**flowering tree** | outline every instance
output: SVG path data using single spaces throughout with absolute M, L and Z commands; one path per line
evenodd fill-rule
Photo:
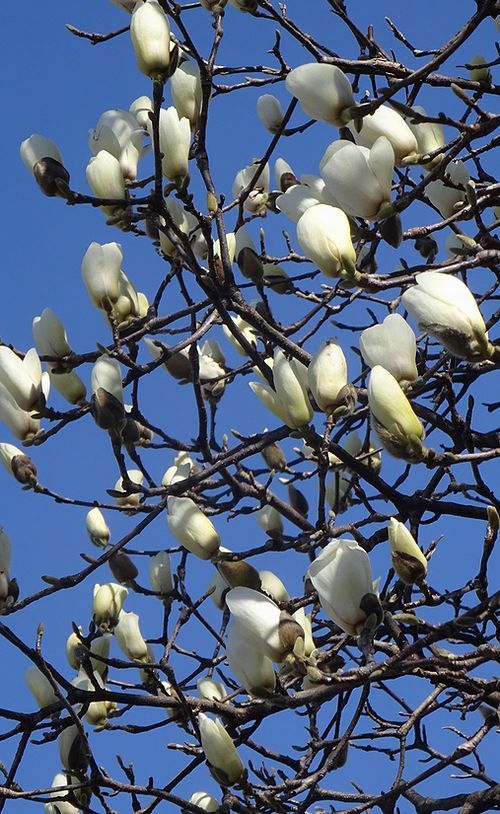
M 89 241 L 80 267 L 90 304 L 77 291 L 82 315 L 93 306 L 104 317 L 105 340 L 88 333 L 82 353 L 71 347 L 62 320 L 42 302 L 33 322 L 34 348 L 20 350 L 5 337 L 0 348 L 0 461 L 36 505 L 41 500 L 56 514 L 68 505 L 72 537 L 85 527 L 96 552 L 81 566 L 73 547 L 39 589 L 24 593 L 15 530 L 0 534 L 0 633 L 4 646 L 24 659 L 26 681 L 40 709 L 1 708 L 2 740 L 16 744 L 4 771 L 0 808 L 22 801 L 43 803 L 48 814 L 166 810 L 260 812 L 459 811 L 466 814 L 500 809 L 500 792 L 488 744 L 498 723 L 498 592 L 490 577 L 499 523 L 491 477 L 500 446 L 490 381 L 500 359 L 494 337 L 500 243 L 494 232 L 500 211 L 491 150 L 498 144 L 492 19 L 500 15 L 496 0 L 479 0 L 453 36 L 435 49 L 418 50 L 408 34 L 386 19 L 396 53 L 386 50 L 346 1 L 324 0 L 316 19 L 350 35 L 341 55 L 308 30 L 303 10 L 268 0 L 213 0 L 178 5 L 166 0 L 114 0 L 124 13 L 122 28 L 97 35 L 69 26 L 75 48 L 122 42 L 126 74 L 138 68 L 149 91 L 124 109 L 105 110 L 89 137 L 88 192 L 76 189 L 57 145 L 45 135 L 31 135 L 21 144 L 21 158 L 45 196 L 63 199 L 77 219 L 84 207 L 99 207 L 111 242 Z M 116 473 L 116 483 L 100 490 L 96 470 L 80 472 L 79 492 L 58 489 L 39 467 L 38 456 L 77 431 L 99 444 L 99 464 Z M 239 165 L 231 191 L 217 181 L 226 145 L 211 123 L 252 92 L 256 126 L 269 130 L 265 151 L 253 159 L 252 132 L 238 146 Z M 34 644 L 16 631 L 17 615 L 40 613 L 49 601 L 57 604 L 63 646 L 48 655 L 41 627 Z M 221 56 L 225 34 L 239 14 L 256 42 L 256 65 L 226 63 Z M 452 523 L 458 519 L 467 527 L 467 577 L 455 562 Z M 488 57 L 474 57 L 468 42 L 480 26 Z M 144 268 L 129 269 L 127 248 L 140 241 Z M 87 593 L 88 617 L 74 619 L 73 597 Z M 40 753 L 53 771 L 41 785 L 33 765 Z M 171 749 L 158 772 L 154 750 Z M 458 76 L 451 68 L 458 51 L 466 62 Z M 283 159 L 291 144 L 300 144 L 293 163 Z

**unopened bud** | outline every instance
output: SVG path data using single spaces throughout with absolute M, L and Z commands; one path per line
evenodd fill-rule
M 288 494 L 291 507 L 305 518 L 307 518 L 309 507 L 308 501 L 300 490 L 295 487 L 293 483 L 288 483 Z
M 130 558 L 124 552 L 118 552 L 110 557 L 108 562 L 112 574 L 119 583 L 127 585 L 134 581 L 138 574 L 138 570 Z
M 108 430 L 121 424 L 124 420 L 125 413 L 123 404 L 114 396 L 103 388 L 99 387 L 91 397 L 90 406 L 91 413 L 96 423 L 100 428 Z
M 10 463 L 12 473 L 16 480 L 22 484 L 33 488 L 37 483 L 37 469 L 34 463 L 30 457 L 24 454 L 13 457 Z
M 224 578 L 231 588 L 239 586 L 243 586 L 257 590 L 261 588 L 261 581 L 258 571 L 251 565 L 243 560 L 235 561 L 224 560 L 216 563 L 216 567 L 219 572 Z
M 64 198 L 68 197 L 70 191 L 69 186 L 70 174 L 60 162 L 50 157 L 44 157 L 34 164 L 32 170 L 35 179 L 42 192 L 47 196 L 52 197 L 56 196 Z

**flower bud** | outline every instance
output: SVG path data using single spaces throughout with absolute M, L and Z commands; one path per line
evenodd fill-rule
M 146 642 L 142 636 L 139 626 L 139 616 L 132 612 L 126 612 L 121 610 L 118 617 L 118 622 L 114 630 L 114 635 L 120 648 L 127 658 L 133 661 L 143 661 L 147 660 L 148 652 L 148 647 Z
M 283 662 L 287 654 L 293 651 L 298 638 L 304 638 L 304 633 L 300 625 L 287 614 L 281 611 L 273 601 L 262 593 L 245 587 L 233 588 L 227 595 L 226 603 L 248 641 L 252 643 L 262 654 L 279 663 Z
M 18 482 L 31 488 L 37 485 L 37 469 L 30 457 L 26 455 L 14 445 L 6 443 L 0 443 L 0 461 L 5 468 Z
M 55 143 L 43 136 L 33 134 L 21 143 L 20 156 L 28 171 L 32 173 L 43 194 L 50 197 L 59 196 L 64 198 L 68 197 L 70 175 L 64 166 L 62 157 Z
M 230 668 L 236 678 L 249 694 L 259 697 L 265 697 L 272 693 L 275 687 L 276 678 L 273 666 L 272 660 L 262 653 L 245 637 L 244 630 L 234 619 L 230 625 L 227 636 L 226 647 L 226 657 Z
M 362 606 L 367 595 L 375 596 L 373 592 L 372 574 L 368 554 L 355 541 L 347 539 L 336 539 L 325 547 L 309 567 L 308 574 L 318 595 L 323 610 L 342 630 L 352 635 L 359 635 L 367 618 L 367 614 Z M 378 615 L 378 625 L 382 619 L 382 612 L 380 608 Z
M 264 506 L 256 512 L 256 519 L 261 529 L 272 538 L 280 538 L 283 532 L 283 523 L 281 515 L 278 510 L 271 506 Z
M 257 344 L 257 338 L 251 325 L 240 316 L 231 317 L 231 321 L 251 347 L 256 348 Z M 230 330 L 227 325 L 222 325 L 223 331 L 226 338 L 233 346 L 238 353 L 243 356 L 248 356 L 247 352 Z
M 60 772 L 54 776 L 51 784 L 53 788 L 65 787 L 60 790 L 51 792 L 50 797 L 55 801 L 44 804 L 44 809 L 47 814 L 79 814 L 80 809 L 64 798 L 69 796 L 73 799 L 77 796 L 81 796 L 81 790 L 72 791 L 65 789 L 69 786 L 81 783 L 81 778 L 76 775 L 72 775 L 65 772 Z M 81 798 L 78 803 L 82 803 Z
M 135 52 L 137 66 L 140 72 L 154 79 L 164 79 L 168 76 L 170 64 L 170 29 L 168 20 L 157 0 L 147 0 L 143 3 L 137 3 L 132 13 L 130 28 L 131 41 Z
M 371 372 L 368 385 L 368 400 L 375 430 L 383 447 L 393 456 L 414 463 L 421 461 L 425 456 L 425 449 L 422 444 L 425 434 L 423 427 L 413 410 L 410 403 L 392 374 L 379 365 L 375 365 Z
M 160 109 L 159 126 L 160 149 L 163 154 L 162 163 L 163 176 L 178 184 L 184 182 L 189 175 L 188 165 L 191 137 L 191 129 L 189 119 L 184 117 L 180 117 L 175 107 L 171 106 L 167 109 Z M 151 120 L 148 124 L 148 131 L 152 136 L 152 123 Z
M 353 394 L 347 383 L 347 364 L 343 351 L 335 341 L 327 341 L 312 359 L 308 369 L 308 378 L 309 388 L 318 407 L 329 415 L 339 415 L 347 410 L 352 399 Z
M 462 281 L 448 274 L 436 272 L 423 272 L 416 276 L 416 284 L 405 291 L 402 298 L 403 305 L 418 323 L 420 328 L 434 337 L 453 355 L 472 362 L 489 359 L 493 351 L 484 321 L 472 293 Z
M 113 630 L 117 625 L 120 612 L 124 601 L 128 593 L 128 589 L 116 583 L 110 583 L 102 585 L 97 584 L 94 586 L 93 605 L 92 611 L 95 624 L 103 631 Z
M 389 314 L 384 320 L 382 324 L 378 324 L 364 330 L 360 336 L 359 345 L 364 360 L 372 369 L 375 365 L 380 365 L 390 372 L 399 383 L 414 381 L 418 376 L 415 359 L 416 353 L 416 338 L 413 331 L 405 320 L 398 314 Z
M 282 580 L 275 574 L 271 571 L 267 570 L 261 570 L 259 573 L 261 584 L 261 591 L 269 596 L 275 603 L 286 602 L 291 598 Z
M 85 720 L 91 725 L 97 728 L 97 730 L 101 729 L 106 725 L 109 714 L 112 710 L 116 708 L 116 704 L 114 701 L 98 700 L 89 703 L 85 715 Z M 97 686 L 104 690 L 104 682 L 99 674 L 94 673 L 93 680 L 84 672 L 80 671 L 78 675 L 72 680 L 72 684 L 78 689 L 88 693 L 94 693 L 95 689 L 94 682 Z
M 139 97 L 132 102 L 128 111 L 134 115 L 139 125 L 143 130 L 147 130 L 147 124 L 150 119 L 149 113 L 153 111 L 153 106 L 150 97 L 144 95 Z
M 264 94 L 258 97 L 256 109 L 257 110 L 257 114 L 264 127 L 272 133 L 276 133 L 279 129 L 281 125 L 283 117 L 283 112 L 279 100 L 274 96 L 270 94 Z
M 129 556 L 122 551 L 119 551 L 111 556 L 108 563 L 113 576 L 120 584 L 124 584 L 132 587 L 139 571 Z
M 170 531 L 180 544 L 189 551 L 202 559 L 207 560 L 214 556 L 219 549 L 220 537 L 210 519 L 196 505 L 191 498 L 168 496 L 168 515 L 167 520 Z
M 86 170 L 86 175 L 88 183 L 95 197 L 106 199 L 117 199 L 119 202 L 125 198 L 125 184 L 119 160 L 112 154 L 104 150 L 100 150 L 97 154 L 89 160 Z M 119 204 L 114 205 L 105 205 L 101 207 L 102 211 L 109 216 L 114 216 L 123 207 Z
M 436 150 L 441 147 L 446 143 L 442 126 L 438 123 L 434 122 L 423 122 L 413 121 L 409 119 L 408 124 L 417 141 L 417 148 L 419 156 L 423 156 Z M 423 162 L 419 159 L 419 163 L 423 163 L 425 167 L 431 167 L 438 163 L 442 158 L 443 153 L 440 153 L 431 160 L 427 162 Z M 419 106 L 414 106 L 413 110 L 420 115 L 425 116 L 426 112 L 424 108 Z
M 177 68 L 170 78 L 170 88 L 172 99 L 178 114 L 179 118 L 183 117 L 188 119 L 193 130 L 197 129 L 202 102 L 202 91 L 199 67 L 196 63 L 186 59 L 182 59 Z
M 289 188 L 299 183 L 299 182 L 290 165 L 282 158 L 278 158 L 275 163 L 274 168 L 274 172 L 277 186 L 279 190 L 284 193 Z
M 71 724 L 63 729 L 58 738 L 59 753 L 61 762 L 65 769 L 69 771 L 73 771 L 79 774 L 85 772 L 88 762 L 86 755 L 85 746 L 83 739 L 75 724 Z
M 466 166 L 462 161 L 454 161 L 448 164 L 444 176 L 444 180 L 438 179 L 427 184 L 425 191 L 429 200 L 438 210 L 441 215 L 444 219 L 448 218 L 455 214 L 466 202 L 466 196 L 465 187 L 470 180 L 470 176 Z
M 232 193 L 234 198 L 238 198 L 242 192 L 248 185 L 252 183 L 254 188 L 246 198 L 244 204 L 244 209 L 252 214 L 265 215 L 268 199 L 270 176 L 270 169 L 267 162 L 260 172 L 259 171 L 259 162 L 255 161 L 238 172 L 235 177 L 232 187 Z M 258 171 L 260 173 L 254 184 L 253 180 Z
M 81 665 L 82 655 L 86 652 L 86 648 L 82 641 L 82 637 L 73 630 L 66 642 L 65 649 L 67 661 L 72 669 L 79 671 Z M 82 634 L 82 628 L 78 627 L 79 634 Z
M 239 560 L 217 559 L 213 558 L 212 560 L 228 586 L 232 588 L 242 586 L 258 590 L 261 586 L 260 576 L 257 570 L 249 563 L 243 560 Z M 230 553 L 226 548 L 223 552 L 221 547 L 218 553 Z
M 255 382 L 250 383 L 251 389 L 269 410 L 279 417 L 281 421 L 291 428 L 296 429 L 306 426 L 311 420 L 313 412 L 307 393 L 301 363 L 294 359 L 288 361 L 281 350 L 277 349 L 274 355 L 273 376 L 274 390 L 268 385 Z
M 469 70 L 470 78 L 474 81 L 484 83 L 491 84 L 492 80 L 492 75 L 491 71 L 487 65 L 487 61 L 485 57 L 481 55 L 476 55 L 469 60 L 469 63 L 475 67 Z
M 153 591 L 161 596 L 158 598 L 166 598 L 172 591 L 174 586 L 171 572 L 170 559 L 169 554 L 165 551 L 161 551 L 150 559 L 149 570 L 150 580 Z
M 0 526 L 0 569 L 2 570 L 9 576 L 10 572 L 11 554 L 11 546 L 10 539 L 4 531 L 3 527 Z
M 97 425 L 101 428 L 108 430 L 123 425 L 125 414 L 123 398 L 121 371 L 119 363 L 115 360 L 106 355 L 101 355 L 94 364 L 91 375 L 91 388 L 92 392 L 91 403 L 91 412 Z
M 219 811 L 220 806 L 212 796 L 206 792 L 202 791 L 197 791 L 192 794 L 188 802 L 192 805 L 197 806 L 209 814 Z
M 120 294 L 120 270 L 123 257 L 120 244 L 116 243 L 100 244 L 93 242 L 89 246 L 84 256 L 81 268 L 82 276 L 92 302 L 95 307 L 102 309 L 107 313 L 111 311 Z
M 55 703 L 59 700 L 51 684 L 45 675 L 34 665 L 27 669 L 24 675 L 27 686 L 35 699 L 39 707 L 43 708 Z
M 233 785 L 243 778 L 245 769 L 232 740 L 219 719 L 211 719 L 203 713 L 199 713 L 198 718 L 201 745 L 207 761 L 220 781 L 227 785 Z
M 95 507 L 86 514 L 86 529 L 91 542 L 96 546 L 102 548 L 106 548 L 109 543 L 111 535 L 110 529 L 107 525 L 101 510 L 97 507 Z
M 273 442 L 265 447 L 261 452 L 262 456 L 269 468 L 280 471 L 284 471 L 287 465 L 285 456 L 278 444 Z
M 336 66 L 318 63 L 308 63 L 293 69 L 288 75 L 285 82 L 287 91 L 298 99 L 304 112 L 311 118 L 340 127 L 348 120 L 348 109 L 356 104 L 354 98 L 350 82 L 344 73 Z
M 200 677 L 197 682 L 197 686 L 200 697 L 210 701 L 212 700 L 217 701 L 221 701 L 227 697 L 227 691 L 222 683 L 206 676 L 204 677 Z
M 116 504 L 120 506 L 133 508 L 140 505 L 141 495 L 140 491 L 128 492 L 123 482 L 123 478 L 119 478 L 115 484 L 114 491 L 122 493 L 122 494 L 115 497 Z M 127 470 L 127 477 L 131 484 L 141 487 L 144 477 L 143 473 L 139 470 L 134 469 L 132 470 Z
M 391 557 L 393 567 L 400 579 L 407 584 L 411 584 L 415 582 L 419 582 L 427 575 L 427 560 L 408 529 L 402 523 L 391 517 L 389 523 L 388 532 L 391 549 Z
M 373 147 L 378 138 L 383 136 L 389 140 L 394 151 L 396 163 L 402 165 L 415 158 L 418 150 L 417 141 L 410 128 L 401 115 L 389 106 L 383 103 L 375 112 L 360 119 L 361 126 L 359 130 L 354 122 L 350 122 L 348 126 L 357 144 L 369 149 Z
M 313 262 L 328 277 L 341 277 L 347 279 L 353 279 L 356 273 L 356 255 L 350 235 L 350 225 L 347 217 L 342 210 L 325 204 L 319 204 L 306 209 L 297 223 L 297 240 L 307 258 Z
M 32 327 L 33 336 L 36 347 L 40 355 L 58 358 L 64 357 L 70 355 L 72 351 L 68 343 L 67 338 L 66 331 L 63 324 L 50 308 L 45 308 L 40 316 L 35 316 L 33 320 Z

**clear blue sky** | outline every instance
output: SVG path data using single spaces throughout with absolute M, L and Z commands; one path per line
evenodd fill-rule
M 128 16 L 106 0 L 52 0 L 48 3 L 9 3 L 4 10 L 2 169 L 5 189 L 3 211 L 3 295 L 0 301 L 0 337 L 24 350 L 32 346 L 31 319 L 48 305 L 63 319 L 75 351 L 84 352 L 110 340 L 104 320 L 90 305 L 80 274 L 80 261 L 90 241 L 123 243 L 125 271 L 141 290 L 152 296 L 165 268 L 146 240 L 109 229 L 98 209 L 68 206 L 61 200 L 43 198 L 18 157 L 19 142 L 35 131 L 56 140 L 71 174 L 72 188 L 86 193 L 87 135 L 105 109 L 126 108 L 135 97 L 150 93 L 150 82 L 136 70 L 128 35 L 95 47 L 72 36 L 64 27 L 65 22 L 89 31 L 105 32 L 126 25 Z M 12 575 L 18 577 L 23 597 L 42 588 L 41 574 L 60 575 L 77 571 L 84 565 L 78 553 L 93 554 L 84 530 L 85 509 L 63 506 L 26 491 L 1 471 L 0 523 L 10 536 L 13 549 Z M 53 442 L 33 450 L 41 482 L 60 493 L 87 499 L 102 498 L 118 477 L 106 436 L 88 416 Z M 407 32 L 416 47 L 439 47 L 475 9 L 475 3 L 457 0 L 384 3 L 351 3 L 354 17 L 363 29 L 372 22 L 378 40 L 411 65 L 415 62 L 391 36 L 383 19 L 386 15 Z M 217 187 L 228 196 L 235 172 L 264 151 L 271 138 L 255 117 L 256 91 L 252 89 L 216 99 L 209 140 Z M 29 643 L 34 643 L 39 622 L 45 625 L 43 652 L 69 678 L 73 675 L 63 656 L 71 621 L 86 625 L 90 617 L 93 575 L 75 590 L 58 594 L 7 619 L 7 623 Z M 153 774 L 158 785 L 172 775 L 175 757 L 164 745 L 186 737 L 172 726 L 139 739 L 117 733 L 92 735 L 99 761 L 115 774 L 114 753 L 136 763 L 139 779 Z M 421 541 L 426 547 L 437 533 L 446 535 L 434 562 L 430 583 L 443 590 L 460 584 L 477 569 L 483 532 L 465 521 L 448 519 L 431 527 Z M 256 21 L 228 6 L 225 35 L 218 62 L 235 65 L 273 59 L 264 53 L 273 45 L 273 25 Z M 159 371 L 147 391 L 150 416 L 173 434 L 188 439 L 193 435 L 191 395 Z M 356 58 L 357 46 L 337 19 L 321 12 L 320 0 L 289 0 L 289 15 L 343 56 Z M 218 418 L 219 437 L 233 426 L 246 433 L 277 425 L 247 390 L 246 380 L 223 399 Z M 284 141 L 279 153 L 300 173 L 315 173 L 322 152 L 337 132 L 320 124 L 303 136 Z M 29 663 L 0 639 L 2 707 L 34 708 L 21 676 Z M 56 745 L 41 748 L 33 745 L 17 776 L 23 787 L 48 786 L 59 767 Z M 486 20 L 467 46 L 451 59 L 447 72 L 467 75 L 462 65 L 479 51 L 489 59 L 495 58 L 493 21 Z M 263 537 L 252 518 L 229 525 L 218 521 L 223 544 L 239 551 Z M 143 633 L 152 639 L 161 632 L 160 607 L 131 594 L 126 607 L 141 614 Z M 276 569 L 294 595 L 299 593 L 306 560 L 292 566 L 273 555 L 257 565 Z M 159 549 L 174 544 L 162 517 L 140 538 L 143 549 Z M 197 8 L 188 17 L 196 41 L 206 48 L 212 32 L 209 13 Z M 438 90 L 419 99 L 431 113 L 457 110 L 458 101 L 448 92 Z M 379 764 L 361 757 L 352 762 L 362 773 L 365 790 L 379 789 Z M 294 232 L 292 223 L 269 218 L 263 224 L 271 246 L 282 251 L 281 228 Z M 194 593 L 210 579 L 212 567 L 196 561 L 190 583 Z M 161 452 L 144 458 L 158 480 L 170 462 L 169 453 Z M 374 574 L 384 577 L 389 564 L 388 550 L 381 545 L 372 557 Z M 109 519 L 115 543 L 133 521 L 116 513 Z M 294 66 L 309 60 L 296 49 L 284 44 L 286 59 Z M 383 249 L 388 272 L 397 267 L 402 251 Z M 290 319 L 290 301 L 274 297 L 273 304 L 284 320 Z M 0 749 L 0 759 L 9 766 L 16 742 L 7 740 Z M 217 789 L 202 769 L 199 788 Z M 283 85 L 270 88 L 286 105 L 287 96 Z M 7 429 L 0 428 L 0 441 L 15 442 Z M 228 346 L 227 359 L 235 367 L 240 359 Z M 452 739 L 444 732 L 441 747 L 449 750 Z M 320 334 L 323 340 L 337 331 L 330 325 Z M 359 374 L 359 364 L 351 353 L 353 376 Z M 388 463 L 385 474 L 398 471 L 399 463 Z M 97 577 L 102 583 L 111 579 L 107 568 Z M 466 791 L 464 784 L 454 780 L 453 791 Z M 118 799 L 113 804 L 120 813 L 128 811 Z M 146 563 L 142 563 L 141 582 L 147 583 Z M 297 111 L 292 124 L 303 122 L 303 113 Z M 189 795 L 193 788 L 190 783 L 179 789 Z M 16 811 L 35 808 L 19 802 Z M 492 394 L 478 391 L 478 402 Z M 140 719 L 158 720 L 160 716 L 147 714 Z M 338 781 L 348 789 L 350 776 Z M 144 159 L 144 174 L 149 173 L 149 159 Z M 307 347 L 314 352 L 320 337 Z M 82 374 L 88 385 L 90 368 Z M 54 406 L 64 407 L 56 395 Z M 408 682 L 408 699 L 414 690 Z M 354 341 L 347 335 L 346 348 Z M 5 810 L 15 811 L 12 801 Z

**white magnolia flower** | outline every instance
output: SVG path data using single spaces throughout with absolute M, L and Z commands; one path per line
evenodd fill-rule
M 309 423 L 313 415 L 313 411 L 308 397 L 301 363 L 294 359 L 288 361 L 281 349 L 277 349 L 274 355 L 273 376 L 274 390 L 266 383 L 250 382 L 251 389 L 269 410 L 288 426 L 295 429 L 305 426 Z
M 208 700 L 221 701 L 228 696 L 226 689 L 222 683 L 206 676 L 198 678 L 197 687 L 200 697 Z
M 148 653 L 148 646 L 141 633 L 139 625 L 139 616 L 133 612 L 128 612 L 121 610 L 118 617 L 118 622 L 114 630 L 114 635 L 120 648 L 127 658 L 133 661 L 143 661 L 147 659 Z
M 382 445 L 393 457 L 401 458 L 410 462 L 422 461 L 423 453 L 422 441 L 425 436 L 424 428 L 413 410 L 411 405 L 395 378 L 383 366 L 377 365 L 372 368 L 368 384 L 368 399 L 375 430 Z
M 270 168 L 268 162 L 262 168 L 254 184 L 253 180 L 258 170 L 259 161 L 255 161 L 241 170 L 236 175 L 232 187 L 232 194 L 234 198 L 238 198 L 244 189 L 253 182 L 253 189 L 246 198 L 244 204 L 244 209 L 253 214 L 265 214 L 268 198 L 270 179 Z
M 104 677 L 107 673 L 108 667 L 102 658 L 107 659 L 109 656 L 110 647 L 112 639 L 112 634 L 106 632 L 92 640 L 90 647 L 92 669 L 100 675 Z
M 143 151 L 143 138 L 144 134 L 133 112 L 117 109 L 113 109 L 104 112 L 100 117 L 95 129 L 89 132 L 89 148 L 94 156 L 100 151 L 104 150 L 111 154 L 119 161 L 123 177 L 127 181 L 136 181 L 138 164 Z
M 467 286 L 459 279 L 450 275 L 438 272 L 423 272 L 416 276 L 416 285 L 411 287 L 403 294 L 402 303 L 419 325 L 420 329 L 435 337 L 448 351 L 459 358 L 471 361 L 479 361 L 490 358 L 493 349 L 489 340 L 484 321 L 473 295 Z
M 127 588 L 116 583 L 109 583 L 102 585 L 94 584 L 92 613 L 95 624 L 103 631 L 113 630 L 118 622 L 119 615 L 128 592 Z
M 258 649 L 244 636 L 244 630 L 234 619 L 229 626 L 226 644 L 226 657 L 230 668 L 236 678 L 249 694 L 257 696 L 262 696 L 274 691 L 276 679 L 272 660 L 265 655 Z
M 416 355 L 416 338 L 414 332 L 405 320 L 398 314 L 389 314 L 382 323 L 367 328 L 361 333 L 359 344 L 364 361 L 372 368 L 376 365 L 380 365 L 390 372 L 398 382 L 410 382 L 415 380 L 418 376 L 415 359 Z
M 441 124 L 434 122 L 418 122 L 410 119 L 408 124 L 417 141 L 417 148 L 419 156 L 423 156 L 432 152 L 444 146 L 445 142 L 444 133 Z M 419 162 L 430 168 L 441 160 L 442 154 L 441 152 L 428 162 Z M 413 110 L 425 118 L 426 112 L 424 108 L 420 106 L 414 106 Z
M 168 20 L 157 0 L 145 0 L 144 4 L 138 2 L 133 10 L 130 27 L 131 40 L 135 53 L 137 65 L 140 72 L 152 78 L 163 78 L 168 75 L 170 63 L 170 29 Z
M 96 155 L 89 160 L 86 170 L 87 181 L 95 197 L 107 199 L 115 199 L 119 201 L 125 199 L 125 184 L 119 160 L 113 155 L 105 150 L 100 150 Z M 119 205 L 104 205 L 101 208 L 104 213 L 110 216 L 114 215 L 120 207 Z
M 297 240 L 307 258 L 313 262 L 328 277 L 354 278 L 356 271 L 356 255 L 351 238 L 349 220 L 341 209 L 325 204 L 319 204 L 306 209 L 297 223 Z
M 348 126 L 357 144 L 369 149 L 373 147 L 378 138 L 382 136 L 386 137 L 393 147 L 396 163 L 400 165 L 415 159 L 418 150 L 417 139 L 408 125 L 400 114 L 388 105 L 383 104 L 372 114 L 363 117 L 361 121 L 362 125 L 359 133 L 352 121 Z
M 70 772 L 73 771 L 81 773 L 85 771 L 87 764 L 87 760 L 84 750 L 81 736 L 76 724 L 71 724 L 63 729 L 58 738 L 58 742 L 60 761 L 63 767 Z
M 189 800 L 189 804 L 197 806 L 209 814 L 211 814 L 218 811 L 220 807 L 215 798 L 206 792 L 202 791 L 197 791 L 192 794 Z
M 186 59 L 182 59 L 170 79 L 169 84 L 173 102 L 180 118 L 184 117 L 190 121 L 192 129 L 196 129 L 201 111 L 202 101 L 202 90 L 199 67 L 196 63 Z
M 59 700 L 51 684 L 46 676 L 34 665 L 31 665 L 26 671 L 24 675 L 25 680 L 28 687 L 40 709 L 55 703 Z
M 296 68 L 289 73 L 285 82 L 287 90 L 298 99 L 304 112 L 309 116 L 314 119 L 341 127 L 350 119 L 349 109 L 356 105 L 350 82 L 344 73 L 336 66 L 318 63 L 307 63 Z
M 258 97 L 256 108 L 258 117 L 266 129 L 273 133 L 275 133 L 280 128 L 283 117 L 283 113 L 280 102 L 276 97 L 271 94 L 264 94 Z
M 238 782 L 243 776 L 245 769 L 231 738 L 218 718 L 214 720 L 202 713 L 198 714 L 198 722 L 201 745 L 207 761 L 220 775 L 226 784 L 232 785 Z
M 180 117 L 176 108 L 172 106 L 166 109 L 160 108 L 159 127 L 160 149 L 163 154 L 162 163 L 162 172 L 165 177 L 177 183 L 183 182 L 189 175 L 188 163 L 191 138 L 191 129 L 189 119 L 184 117 Z M 148 124 L 148 132 L 152 138 L 152 123 L 151 120 Z
M 164 551 L 160 551 L 155 556 L 150 559 L 149 569 L 149 573 L 152 590 L 161 597 L 168 596 L 173 589 L 173 581 L 171 572 L 170 559 L 168 552 Z
M 283 662 L 287 654 L 293 652 L 297 639 L 304 639 L 304 633 L 301 626 L 279 608 L 273 600 L 259 591 L 244 587 L 237 587 L 229 591 L 226 597 L 226 603 L 246 639 L 264 655 L 273 661 L 279 663 Z
M 293 221 L 297 223 L 306 210 L 323 202 L 320 196 L 317 195 L 314 190 L 304 184 L 296 184 L 291 186 L 283 193 L 276 198 L 276 204 L 277 208 Z
M 340 514 L 348 507 L 348 501 L 347 497 L 352 485 L 351 480 L 343 476 L 341 472 L 346 470 L 332 473 L 332 479 L 325 485 L 325 497 L 332 510 L 336 514 Z
M 438 210 L 445 220 L 455 214 L 466 202 L 466 196 L 465 187 L 470 179 L 470 175 L 465 164 L 461 161 L 453 161 L 448 164 L 444 176 L 444 180 L 438 180 L 430 182 L 426 187 L 426 194 L 429 200 Z
M 29 442 L 40 432 L 40 420 L 33 418 L 31 413 L 21 409 L 9 391 L 4 385 L 0 383 L 0 421 L 7 426 L 15 437 L 24 443 Z
M 373 593 L 372 573 L 368 555 L 355 541 L 347 539 L 337 539 L 327 545 L 309 567 L 308 574 L 317 592 L 322 607 L 327 616 L 346 632 L 358 636 L 368 615 L 362 607 L 364 597 Z
M 21 409 L 30 412 L 44 406 L 45 400 L 42 387 L 42 370 L 39 357 L 35 347 L 28 350 L 22 359 L 10 348 L 4 345 L 0 349 L 0 383 L 4 385 L 7 390 Z
M 147 131 L 147 124 L 150 119 L 149 113 L 153 111 L 153 106 L 150 97 L 144 95 L 135 99 L 131 104 L 128 111 L 134 115 L 139 126 L 145 131 Z
M 302 607 L 293 613 L 293 618 L 300 625 L 304 632 L 304 655 L 306 658 L 316 649 L 315 646 L 312 634 L 312 630 L 311 615 L 305 613 L 305 609 Z
M 390 202 L 393 170 L 395 158 L 392 146 L 388 139 L 382 136 L 374 142 L 370 149 L 354 144 L 346 140 L 338 140 L 328 147 L 320 163 L 320 171 L 328 192 L 334 197 L 340 207 L 349 215 L 374 220 L 380 218 Z
M 218 551 L 220 543 L 220 537 L 210 519 L 199 509 L 191 498 L 168 496 L 168 515 L 167 520 L 170 531 L 180 544 L 189 551 L 202 559 L 207 560 L 214 556 Z
M 420 581 L 427 573 L 427 562 L 426 558 L 414 539 L 411 533 L 402 523 L 391 517 L 389 522 L 388 533 L 391 550 L 392 565 L 397 574 L 402 581 L 408 584 Z
M 339 407 L 345 406 L 347 381 L 347 363 L 341 347 L 335 342 L 327 341 L 313 357 L 308 368 L 308 378 L 309 388 L 318 407 L 328 414 L 334 414 Z
M 160 226 L 163 227 L 158 229 L 161 251 L 168 257 L 175 256 L 182 241 L 176 232 L 173 227 L 174 226 L 187 237 L 192 237 L 199 228 L 199 223 L 195 216 L 186 210 L 173 198 L 170 196 L 166 199 L 165 204 L 173 224 L 160 217 Z
M 130 13 L 132 13 L 136 4 L 140 0 L 111 0 L 112 3 L 117 6 Z
M 123 483 L 123 478 L 120 477 L 116 482 L 113 490 L 124 494 L 115 498 L 117 505 L 132 508 L 138 506 L 140 502 L 141 496 L 141 492 L 132 492 L 128 493 Z M 144 477 L 142 471 L 135 469 L 128 469 L 127 474 L 128 480 L 133 484 L 140 486 L 142 485 Z

